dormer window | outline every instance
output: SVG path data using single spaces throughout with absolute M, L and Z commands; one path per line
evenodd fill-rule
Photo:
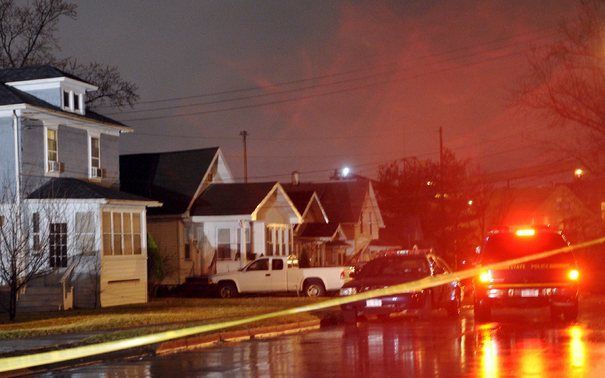
M 80 103 L 81 95 L 77 94 L 74 93 L 73 98 L 73 105 L 74 111 L 79 112 L 80 112 Z
M 62 106 L 64 110 L 68 111 L 82 114 L 84 113 L 83 94 L 81 93 L 76 93 L 73 91 L 64 89 L 62 92 Z
M 63 108 L 69 110 L 70 106 L 70 92 L 68 91 L 63 91 Z

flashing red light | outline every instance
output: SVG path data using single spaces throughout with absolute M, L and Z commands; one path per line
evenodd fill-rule
M 532 228 L 527 228 L 529 229 L 519 229 L 515 231 L 515 235 L 519 237 L 528 237 L 535 236 L 536 232 L 536 230 Z

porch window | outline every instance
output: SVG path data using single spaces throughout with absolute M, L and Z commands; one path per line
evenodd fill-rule
M 96 250 L 95 235 L 95 227 L 94 216 L 92 212 L 77 212 L 75 217 L 76 237 L 76 247 L 78 252 L 84 255 L 94 255 L 94 251 Z
M 231 246 L 230 229 L 218 229 L 218 235 L 217 252 L 219 260 L 231 260 Z
M 102 215 L 103 237 L 103 245 L 104 255 L 138 255 L 142 253 L 141 243 L 141 213 L 132 212 L 104 211 Z

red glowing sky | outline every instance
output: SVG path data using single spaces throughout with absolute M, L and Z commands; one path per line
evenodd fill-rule
M 236 177 L 242 177 L 241 129 L 249 131 L 249 172 L 253 180 L 287 180 L 292 170 L 300 171 L 303 180 L 326 180 L 333 169 L 348 164 L 358 173 L 374 177 L 378 164 L 406 156 L 438 157 L 438 127 L 444 128 L 445 145 L 487 172 L 523 166 L 528 161 L 549 161 L 540 147 L 548 130 L 539 118 L 519 114 L 511 105 L 511 91 L 527 69 L 525 54 L 532 45 L 545 43 L 557 36 L 556 24 L 575 10 L 571 1 L 301 1 L 229 2 L 125 2 L 113 1 L 80 3 L 78 21 L 64 21 L 59 32 L 64 53 L 116 65 L 126 78 L 138 83 L 142 102 L 136 109 L 143 112 L 111 115 L 134 127 L 136 133 L 123 138 L 121 153 L 146 152 L 221 146 Z M 151 104 L 144 101 L 197 95 L 253 87 L 259 90 Z M 221 103 L 152 111 L 156 108 L 217 101 Z M 324 78 L 286 85 L 274 84 L 314 77 Z M 214 110 L 237 107 L 244 109 L 214 112 Z M 172 118 L 174 114 L 205 113 Z M 99 109 L 108 115 L 116 109 Z M 246 97 L 237 101 L 225 101 L 236 97 Z

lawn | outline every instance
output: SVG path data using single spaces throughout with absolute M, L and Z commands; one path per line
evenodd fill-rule
M 4 340 L 73 333 L 90 334 L 91 340 L 97 341 L 132 336 L 192 325 L 213 323 L 300 306 L 322 300 L 313 298 L 261 297 L 230 299 L 162 298 L 146 304 L 122 306 L 92 310 L 73 310 L 61 312 L 52 312 L 37 314 L 18 314 L 16 322 L 10 322 L 5 317 L 0 322 L 0 340 Z M 318 314 L 300 314 L 263 321 L 257 325 L 263 325 L 319 319 L 327 314 L 325 312 Z

